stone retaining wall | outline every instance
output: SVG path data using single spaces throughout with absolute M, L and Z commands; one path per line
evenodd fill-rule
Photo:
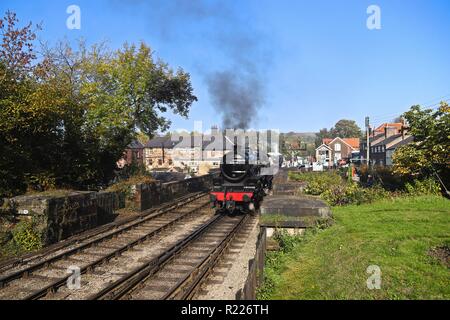
M 256 246 L 255 258 L 249 261 L 249 270 L 246 282 L 245 281 L 244 287 L 236 292 L 236 300 L 256 300 L 256 295 L 258 287 L 262 285 L 264 281 L 264 272 L 265 258 L 267 247 L 267 231 L 265 227 L 261 227 L 259 232 L 257 241 Z
M 112 221 L 115 216 L 115 211 L 125 207 L 125 194 L 118 192 L 81 192 L 75 191 L 60 195 L 44 195 L 40 194 L 20 196 L 10 199 L 4 199 L 11 203 L 15 213 L 19 219 L 33 219 L 42 233 L 46 245 L 60 241 L 78 233 L 82 232 Z M 133 207 L 139 211 L 144 211 L 162 203 L 170 201 L 187 194 L 209 189 L 212 185 L 213 174 L 180 181 L 167 183 L 156 182 L 149 184 L 138 184 L 133 188 L 135 193 Z
M 197 177 L 191 179 L 187 179 L 182 181 L 171 182 L 162 184 L 159 181 L 151 184 L 142 184 L 136 185 L 135 194 L 135 208 L 141 211 L 146 210 L 156 205 L 173 200 L 186 194 L 205 190 L 209 190 L 212 186 L 212 180 L 215 175 L 207 175 L 203 176 Z
M 80 232 L 93 228 L 101 224 L 108 222 L 113 215 L 116 209 L 123 208 L 125 196 L 112 192 L 70 192 L 63 196 L 41 195 L 32 195 L 20 196 L 10 199 L 14 204 L 15 210 L 18 217 L 22 219 L 33 219 L 43 236 L 45 244 L 51 244 L 60 241 Z

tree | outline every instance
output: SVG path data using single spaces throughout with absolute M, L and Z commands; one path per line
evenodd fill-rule
M 450 109 L 447 103 L 442 102 L 440 108 L 436 111 L 429 109 L 423 110 L 418 105 L 411 107 L 410 111 L 404 113 L 404 119 L 407 121 L 409 133 L 414 137 L 414 143 L 402 147 L 397 149 L 393 156 L 394 168 L 394 172 L 403 175 L 412 175 L 422 177 L 438 174 L 442 181 L 449 181 L 450 177 L 450 162 L 449 158 L 450 150 Z
M 125 44 L 120 50 L 111 51 L 103 43 L 88 47 L 81 41 L 76 49 L 63 42 L 51 48 L 44 45 L 41 50 L 43 55 L 39 63 L 35 63 L 32 48 L 33 35 L 29 25 L 21 29 L 15 27 L 17 20 L 14 14 L 8 13 L 8 19 L 2 21 L 0 28 L 4 29 L 0 57 L 0 183 L 0 195 L 15 194 L 30 186 L 39 189 L 52 187 L 91 188 L 107 184 L 113 177 L 116 163 L 129 143 L 141 133 L 151 137 L 156 131 L 166 131 L 171 122 L 164 116 L 169 110 L 186 118 L 193 102 L 197 100 L 193 93 L 189 74 L 180 69 L 174 71 L 160 59 L 155 59 L 150 48 L 144 42 L 137 46 Z
M 35 120 L 27 110 L 27 99 L 32 91 L 32 82 L 28 78 L 32 69 L 31 62 L 35 58 L 32 42 L 36 36 L 32 29 L 31 23 L 24 27 L 18 27 L 18 20 L 13 12 L 7 11 L 4 18 L 0 18 L 0 33 L 1 37 L 0 52 L 0 195 L 11 195 L 23 191 L 26 187 L 24 183 L 24 171 L 29 163 L 29 149 L 21 148 L 26 138 L 26 127 L 31 119 L 33 123 Z M 32 134 L 27 138 L 31 141 Z
M 332 139 L 338 137 L 342 138 L 358 138 L 362 136 L 362 132 L 358 125 L 357 125 L 355 121 L 351 120 L 347 120 L 343 119 L 344 120 L 339 120 L 335 125 L 330 131 Z
M 0 48 L 0 59 L 8 69 L 10 71 L 16 75 L 16 77 L 22 76 L 31 69 L 31 63 L 36 57 L 36 56 L 33 50 L 33 42 L 36 38 L 36 34 L 32 29 L 32 23 L 30 22 L 25 27 L 19 28 L 16 26 L 19 21 L 14 12 L 8 10 L 3 18 L 0 18 L 0 34 L 2 41 Z M 40 29 L 39 24 L 36 29 Z
M 331 138 L 331 132 L 329 132 L 327 128 L 322 128 L 316 135 L 315 143 L 316 147 L 318 147 L 323 144 L 323 139 L 330 138 Z
M 316 138 L 315 143 L 317 148 L 323 143 L 323 139 L 330 138 L 332 139 L 337 137 L 344 138 L 359 138 L 362 136 L 362 132 L 358 125 L 357 125 L 355 121 L 351 120 L 342 119 L 337 122 L 334 127 L 329 130 L 325 128 L 321 129 L 319 133 L 316 134 Z

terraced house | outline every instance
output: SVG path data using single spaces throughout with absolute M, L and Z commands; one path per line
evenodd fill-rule
M 407 129 L 403 123 L 384 123 L 372 131 L 370 139 L 369 137 L 370 149 L 370 158 L 371 164 L 375 165 L 388 166 L 392 165 L 392 156 L 396 149 L 406 144 L 411 143 L 415 140 L 413 137 L 407 134 Z M 366 161 L 367 143 L 368 142 L 364 141 L 361 144 L 361 158 L 363 162 Z
M 164 169 L 168 169 L 173 166 L 172 152 L 175 145 L 175 142 L 172 141 L 170 136 L 164 136 L 162 137 L 156 137 L 147 142 L 144 147 L 144 163 L 147 169 L 147 170 Z

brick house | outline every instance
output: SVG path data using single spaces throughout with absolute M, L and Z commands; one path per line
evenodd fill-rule
M 413 138 L 407 135 L 403 123 L 385 123 L 380 126 L 371 132 L 371 136 L 369 137 L 370 149 L 370 154 L 371 164 L 378 165 L 392 165 L 392 156 L 396 149 L 402 145 L 412 142 Z M 367 154 L 367 143 L 365 140 L 361 142 L 360 150 L 361 148 L 361 160 L 366 162 Z
M 373 131 L 373 135 L 376 136 L 382 134 L 386 134 L 386 132 L 390 135 L 398 134 L 402 132 L 404 125 L 403 123 L 399 122 L 397 123 L 384 123 L 375 129 Z
M 329 166 L 337 165 L 341 160 L 346 161 L 352 158 L 352 154 L 359 151 L 360 138 L 342 138 L 338 137 L 333 139 L 323 139 L 323 144 L 316 149 L 316 161 L 325 164 Z
M 173 166 L 172 153 L 175 142 L 172 141 L 170 136 L 166 136 L 162 137 L 156 137 L 147 142 L 144 147 L 144 163 L 147 169 L 147 170 L 162 169 L 168 169 Z
M 133 141 L 127 148 L 124 152 L 124 154 L 122 158 L 116 163 L 119 168 L 123 168 L 125 165 L 133 163 L 143 164 L 144 162 L 143 157 L 144 159 L 144 146 L 138 141 Z

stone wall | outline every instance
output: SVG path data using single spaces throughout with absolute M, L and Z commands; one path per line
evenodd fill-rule
M 110 221 L 116 210 L 124 207 L 125 196 L 112 192 L 69 192 L 64 195 L 33 195 L 19 196 L 11 199 L 14 203 L 16 213 L 20 219 L 34 219 L 38 229 L 42 233 L 45 244 L 50 244 L 60 241 L 80 232 L 85 231 Z
M 140 184 L 136 185 L 135 194 L 135 208 L 141 211 L 147 210 L 156 205 L 173 200 L 186 194 L 210 189 L 212 185 L 213 174 L 211 174 L 184 180 L 166 183 L 155 182 L 150 184 Z
M 60 241 L 78 233 L 88 230 L 112 221 L 115 217 L 115 210 L 125 208 L 125 194 L 118 192 L 88 192 L 76 191 L 54 194 L 49 193 L 21 196 L 10 199 L 14 204 L 15 212 L 20 219 L 33 219 L 37 226 L 38 231 L 42 232 L 45 244 L 50 244 Z M 133 206 L 137 211 L 144 211 L 165 202 L 173 200 L 189 193 L 211 189 L 213 174 L 185 180 L 166 183 L 156 182 L 149 184 L 139 184 L 133 187 L 135 194 Z
M 80 192 L 82 191 L 54 194 L 48 193 L 44 195 L 40 194 L 20 196 L 7 200 L 14 204 L 15 214 L 21 219 L 34 219 L 40 232 L 42 232 L 45 244 L 50 244 L 60 241 L 78 233 L 88 230 L 112 221 L 115 216 L 115 211 L 125 207 L 125 194 L 117 192 Z M 188 193 L 196 192 L 209 189 L 212 185 L 213 174 L 185 180 L 166 183 L 156 182 L 149 184 L 139 184 L 133 187 L 135 194 L 133 208 L 139 211 L 144 211 L 165 202 L 171 201 Z

